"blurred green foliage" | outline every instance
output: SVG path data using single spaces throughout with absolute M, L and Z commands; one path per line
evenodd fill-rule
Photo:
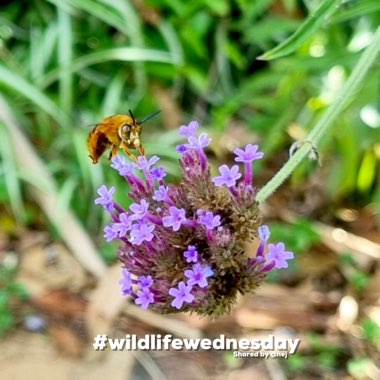
M 13 278 L 15 274 L 15 269 L 13 269 L 8 266 L 7 267 L 3 266 L 5 267 L 0 267 L 0 338 L 8 331 L 13 327 L 16 322 L 16 315 L 14 311 L 16 304 L 20 302 L 24 301 L 28 299 L 28 295 L 24 287 L 17 283 Z
M 287 361 L 284 363 L 288 369 L 292 378 L 302 378 L 298 376 L 305 376 L 306 372 L 310 377 L 321 372 L 325 374 L 336 375 L 336 370 L 342 367 L 340 361 L 346 362 L 346 357 L 343 348 L 332 344 L 323 342 L 323 341 L 320 335 L 311 332 L 307 337 L 309 352 L 305 354 L 290 355 Z
M 11 106 L 18 121 L 59 184 L 61 209 L 71 207 L 90 231 L 97 232 L 103 223 L 101 210 L 92 206 L 96 188 L 105 180 L 113 184 L 120 180 L 114 171 L 104 169 L 108 164 L 93 166 L 86 150 L 86 138 L 91 126 L 108 115 L 132 109 L 136 115 L 145 115 L 157 109 L 159 102 L 153 86 L 163 88 L 177 106 L 183 122 L 198 119 L 215 134 L 222 133 L 236 121 L 240 121 L 259 137 L 261 146 L 266 155 L 288 147 L 293 139 L 302 139 L 332 100 L 354 65 L 380 20 L 380 5 L 378 0 L 353 0 L 344 2 L 307 0 L 219 0 L 169 1 L 147 0 L 142 2 L 123 0 L 34 0 L 1 3 L 0 12 L 0 88 L 5 101 Z M 380 78 L 377 64 L 371 71 L 356 98 L 342 115 L 330 136 L 324 140 L 320 153 L 327 169 L 326 198 L 338 202 L 345 197 L 365 203 L 373 201 L 380 203 L 375 197 L 379 184 Z M 29 200 L 24 187 L 25 183 L 35 184 L 39 181 L 15 162 L 7 130 L 0 125 L 0 202 L 10 209 L 20 223 L 31 223 L 25 204 Z M 145 127 L 144 138 L 148 153 L 162 155 L 171 175 L 176 176 L 174 143 L 178 140 L 173 131 L 157 126 L 162 123 L 158 118 Z M 288 39 L 286 56 L 269 62 L 261 61 L 256 58 Z M 293 185 L 303 182 L 314 168 L 305 163 L 293 175 Z M 315 12 L 321 17 L 306 19 Z

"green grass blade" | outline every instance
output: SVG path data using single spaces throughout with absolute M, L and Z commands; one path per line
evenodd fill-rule
M 2 163 L 6 188 L 12 210 L 17 221 L 22 224 L 25 219 L 25 212 L 22 195 L 21 186 L 18 175 L 17 170 L 17 166 L 14 160 L 14 157 L 9 137 L 3 124 L 0 122 L 0 150 L 2 159 Z
M 76 72 L 93 65 L 110 61 L 121 61 L 128 62 L 149 61 L 174 64 L 179 60 L 170 53 L 152 49 L 147 49 L 123 47 L 119 48 L 109 49 L 81 56 L 73 60 L 69 70 L 72 72 Z M 43 87 L 46 87 L 55 82 L 60 77 L 59 69 L 55 69 L 46 75 L 41 81 Z
M 265 60 L 272 60 L 292 53 L 304 42 L 315 33 L 326 20 L 330 16 L 335 12 L 342 0 L 324 0 L 316 10 L 316 11 L 307 18 L 295 32 L 293 35 L 274 48 L 268 51 L 256 59 Z
M 100 0 L 101 2 L 106 4 L 113 8 L 123 19 L 122 23 L 125 27 L 130 41 L 130 47 L 144 48 L 145 47 L 143 31 L 139 16 L 134 6 L 130 4 L 130 1 L 122 0 Z M 148 82 L 146 71 L 143 62 L 139 61 L 133 64 L 133 70 L 135 81 L 134 89 L 129 96 L 132 103 L 134 97 L 138 102 L 146 94 Z
M 374 13 L 380 11 L 380 4 L 379 0 L 362 0 L 359 2 L 346 9 L 343 10 L 337 14 L 333 16 L 331 22 L 334 23 L 338 23 L 352 19 L 361 16 L 368 14 Z
M 94 0 L 63 0 L 59 2 L 51 0 L 47 0 L 52 3 L 58 7 L 71 7 L 79 9 L 88 13 L 92 15 L 98 19 L 115 28 L 125 35 L 128 35 L 128 28 L 122 16 L 115 10 L 106 5 Z
M 70 123 L 70 119 L 62 111 L 57 105 L 35 86 L 20 76 L 10 70 L 4 66 L 0 64 L 0 85 L 3 85 L 20 94 L 35 104 L 41 109 L 62 125 L 67 125 Z
M 30 71 L 30 76 L 33 81 L 38 78 L 42 77 L 46 69 L 47 64 L 50 62 L 55 51 L 57 41 L 58 37 L 58 32 L 56 23 L 51 22 L 44 31 L 37 27 L 32 27 L 30 33 L 30 57 L 29 61 Z
M 60 69 L 59 88 L 59 97 L 61 109 L 68 114 L 72 114 L 72 86 L 73 82 L 72 73 L 69 68 L 71 64 L 73 54 L 72 49 L 73 42 L 72 31 L 71 16 L 62 9 L 58 8 L 58 28 L 59 32 L 58 57 L 58 61 Z
M 57 211 L 57 215 L 64 215 L 70 208 L 70 204 L 71 200 L 78 188 L 78 183 L 77 179 L 73 177 L 69 177 L 60 187 L 58 195 L 56 207 Z
M 112 79 L 107 87 L 103 102 L 101 109 L 101 115 L 111 115 L 117 113 L 119 109 L 121 102 L 122 97 L 123 99 L 123 94 L 125 82 L 125 75 L 121 69 Z

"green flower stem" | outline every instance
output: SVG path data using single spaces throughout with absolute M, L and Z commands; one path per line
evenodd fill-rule
M 380 50 L 380 27 L 378 27 L 371 44 L 366 48 L 345 84 L 334 101 L 330 106 L 307 136 L 304 142 L 297 152 L 290 158 L 280 170 L 257 194 L 256 199 L 259 202 L 263 202 L 286 180 L 300 163 L 308 154 L 313 147 L 317 147 L 318 142 L 333 125 L 335 121 L 348 103 L 352 99 L 375 60 Z

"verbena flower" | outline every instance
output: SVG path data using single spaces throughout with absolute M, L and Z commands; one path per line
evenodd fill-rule
M 186 262 L 191 263 L 189 262 L 193 262 L 196 263 L 198 260 L 198 252 L 195 246 L 189 245 L 187 249 L 184 253 L 184 257 L 186 258 Z
M 114 186 L 109 189 L 104 185 L 102 185 L 97 191 L 97 193 L 101 196 L 95 199 L 95 204 L 99 204 L 103 206 L 103 208 L 109 211 L 112 210 L 114 203 L 113 199 L 113 195 L 115 191 L 115 190 Z
M 179 209 L 175 206 L 171 206 L 170 208 L 169 206 L 169 216 L 167 216 L 163 217 L 163 225 L 166 227 L 171 227 L 173 231 L 178 231 L 183 223 L 186 222 L 185 211 L 183 208 Z
M 154 303 L 154 296 L 152 292 L 147 288 L 141 288 L 143 289 L 137 291 L 135 301 L 136 304 L 141 306 L 142 309 L 146 310 L 149 306 L 150 304 Z
M 187 284 L 190 285 L 197 285 L 202 288 L 206 287 L 208 285 L 207 278 L 213 275 L 213 272 L 210 267 L 206 266 L 207 267 L 203 267 L 198 263 L 194 265 L 193 265 L 192 269 L 187 270 L 183 273 L 188 279 Z
M 194 301 L 194 296 L 195 295 L 191 294 L 192 289 L 192 285 L 186 285 L 182 280 L 178 285 L 178 289 L 174 287 L 169 289 L 169 295 L 174 297 L 173 301 L 171 302 L 171 306 L 175 307 L 177 310 L 181 309 L 184 302 L 189 303 L 190 303 Z
M 220 223 L 221 217 L 218 215 L 214 216 L 213 213 L 208 211 L 208 212 L 203 213 L 199 216 L 199 220 L 202 225 L 206 227 L 204 228 L 211 230 L 221 225 L 221 221 Z
M 226 165 L 223 165 L 219 167 L 219 171 L 221 175 L 213 178 L 213 181 L 216 186 L 220 186 L 224 185 L 228 187 L 232 187 L 236 185 L 236 181 L 241 177 L 241 173 L 239 173 L 239 169 L 238 165 L 235 165 L 230 168 Z
M 124 268 L 122 272 L 122 277 L 119 282 L 119 283 L 121 286 L 121 288 L 122 294 L 127 295 L 131 294 L 132 292 L 132 281 L 130 273 L 127 269 Z
M 195 121 L 191 121 L 188 126 L 181 126 L 179 129 L 179 134 L 185 137 L 189 137 L 194 136 L 197 131 L 199 127 L 199 123 Z
M 221 164 L 218 176 L 212 177 L 208 160 L 204 150 L 212 141 L 205 132 L 197 135 L 199 124 L 193 121 L 187 126 L 181 126 L 180 134 L 188 140 L 176 148 L 180 155 L 179 164 L 182 171 L 182 181 L 178 184 L 165 183 L 166 170 L 162 167 L 156 167 L 159 157 L 138 157 L 137 164 L 127 162 L 124 157 L 114 156 L 111 165 L 130 185 L 128 196 L 133 201 L 127 210 L 112 199 L 116 189 L 100 186 L 95 203 L 100 205 L 111 215 L 112 223 L 104 228 L 106 241 L 120 239 L 119 258 L 123 266 L 122 277 L 120 282 L 122 294 L 132 297 L 137 305 L 164 313 L 184 311 L 193 311 L 201 315 L 219 316 L 230 312 L 239 294 L 246 294 L 255 290 L 271 270 L 287 267 L 294 254 L 285 250 L 284 243 L 268 244 L 270 233 L 269 228 L 261 223 L 261 214 L 255 196 L 257 191 L 252 174 L 252 162 L 264 156 L 257 145 L 248 144 L 245 148 L 235 150 L 237 164 L 230 167 Z M 246 243 L 258 239 L 258 246 L 255 257 L 251 258 L 245 254 Z M 244 178 L 241 173 L 239 165 L 244 164 Z
M 269 253 L 265 256 L 268 261 L 274 260 L 275 264 L 275 267 L 279 269 L 288 267 L 288 264 L 286 260 L 289 260 L 294 258 L 294 256 L 293 252 L 287 251 L 285 251 L 285 247 L 284 243 L 281 242 L 276 245 L 272 244 L 269 244 L 268 247 Z

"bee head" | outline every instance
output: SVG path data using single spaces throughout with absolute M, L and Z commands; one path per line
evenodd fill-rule
M 140 136 L 142 128 L 141 127 L 140 123 L 137 122 L 131 110 L 129 110 L 129 112 L 130 116 L 125 115 L 125 120 L 119 128 L 118 130 L 118 134 L 121 140 L 125 142 L 129 145 L 136 147 L 140 146 Z

